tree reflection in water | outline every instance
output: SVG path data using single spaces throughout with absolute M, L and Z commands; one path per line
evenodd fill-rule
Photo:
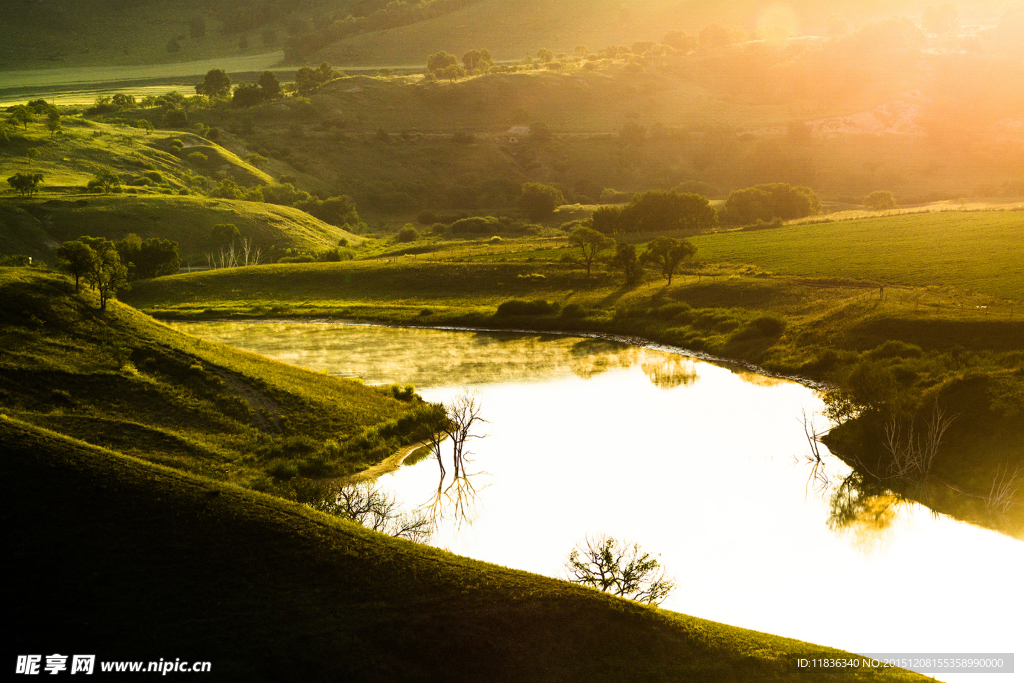
M 681 386 L 688 386 L 696 383 L 699 377 L 696 371 L 695 364 L 691 359 L 677 356 L 662 356 L 651 362 L 644 362 L 641 367 L 648 378 L 655 386 L 664 389 L 670 389 Z
M 469 466 L 472 462 L 472 453 L 466 446 L 470 440 L 483 438 L 487 435 L 474 434 L 474 428 L 487 421 L 481 416 L 482 408 L 478 396 L 467 390 L 443 406 L 429 425 L 430 434 L 428 441 L 439 467 L 439 482 L 435 493 L 421 508 L 433 521 L 436 528 L 449 513 L 454 517 L 456 528 L 466 521 L 471 521 L 477 503 L 477 489 L 472 480 L 485 472 L 469 472 Z M 451 442 L 452 479 L 448 484 L 442 445 L 447 442 Z

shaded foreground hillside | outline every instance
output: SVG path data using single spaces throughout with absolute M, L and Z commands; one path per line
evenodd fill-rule
M 11 646 L 18 652 L 95 652 L 100 658 L 211 660 L 216 680 L 278 681 L 375 680 L 694 680 L 808 680 L 795 666 L 795 658 L 837 653 L 803 643 L 648 608 L 555 580 L 494 566 L 379 535 L 287 502 L 92 447 L 5 417 L 0 419 L 0 438 L 4 442 L 3 491 L 14 540 L 6 557 L 19 583 L 20 600 L 8 615 L 20 626 Z M 914 674 L 862 672 L 815 676 L 816 680 L 924 680 Z

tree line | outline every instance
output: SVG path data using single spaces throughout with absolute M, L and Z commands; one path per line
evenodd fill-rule
M 57 249 L 57 267 L 75 278 L 75 292 L 79 291 L 81 280 L 89 285 L 100 296 L 100 310 L 105 312 L 107 301 L 119 291 L 129 288 L 132 280 L 149 278 L 176 273 L 180 266 L 177 243 L 156 238 L 143 240 L 133 233 L 116 242 L 99 237 L 84 236 L 64 243 Z

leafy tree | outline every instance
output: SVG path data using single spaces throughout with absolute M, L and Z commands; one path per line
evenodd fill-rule
M 863 203 L 866 208 L 873 210 L 886 210 L 895 209 L 897 205 L 894 197 L 892 193 L 888 191 L 875 191 L 866 196 Z
M 8 110 L 11 116 L 14 121 L 23 125 L 24 129 L 27 129 L 27 123 L 33 121 L 33 111 L 24 105 L 18 105 Z
M 731 223 L 752 223 L 757 220 L 769 221 L 775 218 L 786 220 L 803 217 L 817 213 L 820 209 L 820 202 L 811 188 L 792 186 L 785 183 L 772 183 L 759 185 L 731 192 L 724 207 L 724 215 Z
M 100 311 L 105 312 L 107 302 L 110 298 L 116 295 L 117 291 L 128 288 L 128 268 L 122 263 L 115 244 L 103 238 L 82 237 L 81 240 L 93 249 L 95 255 L 90 268 L 84 278 L 100 296 Z
M 593 228 L 604 234 L 608 235 L 616 233 L 620 231 L 621 225 L 622 208 L 617 206 L 601 206 L 592 213 L 591 220 Z
M 203 81 L 195 86 L 196 93 L 210 97 L 222 97 L 227 95 L 231 89 L 231 80 L 224 70 L 220 69 L 211 69 L 207 73 Z
M 643 266 L 636 253 L 635 247 L 631 244 L 620 242 L 616 246 L 616 253 L 611 262 L 612 266 L 622 271 L 627 285 L 635 284 L 639 279 L 643 270 Z
M 480 49 L 478 50 L 472 50 L 465 53 L 462 58 L 462 62 L 466 71 L 470 72 L 477 69 L 486 69 L 493 65 L 493 61 L 490 51 L 486 49 Z
M 341 195 L 323 200 L 313 197 L 297 200 L 292 204 L 297 208 L 329 224 L 341 227 L 346 225 L 353 226 L 359 225 L 360 218 L 356 210 L 355 202 L 348 195 Z
M 561 193 L 558 189 L 541 183 L 527 182 L 522 185 L 519 205 L 530 220 L 541 220 L 550 216 L 554 210 L 563 200 Z
M 607 237 L 603 234 L 589 227 L 582 226 L 573 230 L 569 236 L 569 241 L 570 245 L 580 248 L 583 256 L 586 267 L 587 279 L 590 276 L 592 261 L 600 251 L 607 249 L 615 244 L 614 240 Z
M 629 544 L 604 535 L 593 538 L 589 537 L 570 552 L 565 565 L 569 581 L 591 587 L 642 603 L 656 605 L 664 601 L 676 586 L 675 581 L 668 577 L 658 561 L 648 553 L 641 550 L 638 544 Z
M 41 154 L 37 148 L 28 148 L 25 153 L 27 159 L 29 164 Z
M 706 198 L 696 194 L 657 190 L 635 194 L 619 216 L 619 230 L 634 232 L 655 232 L 682 231 L 699 233 L 718 224 L 717 215 Z
M 30 197 L 37 191 L 38 187 L 43 181 L 43 175 L 38 173 L 34 174 L 24 173 L 18 173 L 6 179 L 9 185 L 23 196 Z
M 188 114 L 184 109 L 176 108 L 167 108 L 163 115 L 161 121 L 164 126 L 174 128 L 182 128 L 188 126 Z
M 76 294 L 79 290 L 79 280 L 89 272 L 96 255 L 92 248 L 80 240 L 65 241 L 56 251 L 58 268 L 74 276 Z
M 278 79 L 273 72 L 266 70 L 260 76 L 258 82 L 264 100 L 270 100 L 279 98 L 282 94 L 282 90 Z
M 329 63 L 324 62 L 317 68 L 303 67 L 298 70 L 295 75 L 295 85 L 297 93 L 301 96 L 308 96 L 312 94 L 325 84 L 340 77 L 343 75 L 333 70 Z
M 214 248 L 223 248 L 229 246 L 236 240 L 242 238 L 238 229 L 234 224 L 217 224 L 212 227 L 207 240 L 210 246 Z
M 554 58 L 554 54 L 550 50 L 545 48 L 541 48 L 537 53 L 537 57 L 539 61 L 543 63 L 547 63 L 551 62 Z
M 51 139 L 56 135 L 63 131 L 60 120 L 62 115 L 60 113 L 55 107 L 47 113 L 47 127 L 50 131 L 51 135 Z
M 405 224 L 401 230 L 397 234 L 395 238 L 395 242 L 411 242 L 419 239 L 420 235 L 418 230 L 411 224 Z
M 125 93 L 115 93 L 111 99 L 111 103 L 121 108 L 134 108 L 138 105 L 136 99 L 133 95 Z
M 437 78 L 446 78 L 452 82 L 460 78 L 465 77 L 466 73 L 464 69 L 456 64 L 452 64 L 437 72 L 436 71 Z
M 237 108 L 248 108 L 259 104 L 263 102 L 264 98 L 263 90 L 259 85 L 247 82 L 242 82 L 237 85 L 234 90 L 231 102 L 231 106 Z
M 695 255 L 697 250 L 695 246 L 687 240 L 680 241 L 666 236 L 660 236 L 648 244 L 647 248 L 641 257 L 641 263 L 653 263 L 667 279 L 667 285 L 671 285 L 672 276 L 682 261 L 690 258 Z
M 436 74 L 449 66 L 458 64 L 458 60 L 455 55 L 444 51 L 440 51 L 429 56 L 427 60 L 427 70 L 432 73 Z
M 122 189 L 119 177 L 108 169 L 103 169 L 95 174 L 94 178 L 88 182 L 87 189 L 101 191 L 105 193 L 110 192 L 118 192 Z
M 135 233 L 131 233 L 122 240 L 114 243 L 122 262 L 130 266 L 129 280 L 148 279 L 177 273 L 181 263 L 177 243 L 170 240 L 154 238 L 142 240 Z

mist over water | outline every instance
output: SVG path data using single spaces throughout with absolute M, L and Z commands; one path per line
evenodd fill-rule
M 532 335 L 488 334 L 298 323 L 192 323 L 176 328 L 319 370 L 376 382 L 412 382 L 427 401 L 448 401 L 469 385 L 482 401 L 486 437 L 470 444 L 476 508 L 468 523 L 444 522 L 432 543 L 462 555 L 557 577 L 569 550 L 587 534 L 604 533 L 636 541 L 655 554 L 679 584 L 663 607 L 718 621 L 859 652 L 1012 652 L 1019 643 L 1019 615 L 1024 607 L 1020 570 L 1024 565 L 1024 543 L 877 492 L 865 492 L 857 505 L 844 507 L 836 489 L 851 469 L 825 451 L 825 487 L 811 479 L 801 413 L 819 411 L 822 405 L 814 391 L 800 385 L 691 360 L 673 354 L 593 340 Z M 437 463 L 428 459 L 379 480 L 411 508 L 426 502 L 439 485 Z M 979 676 L 943 675 L 944 681 L 995 680 Z

